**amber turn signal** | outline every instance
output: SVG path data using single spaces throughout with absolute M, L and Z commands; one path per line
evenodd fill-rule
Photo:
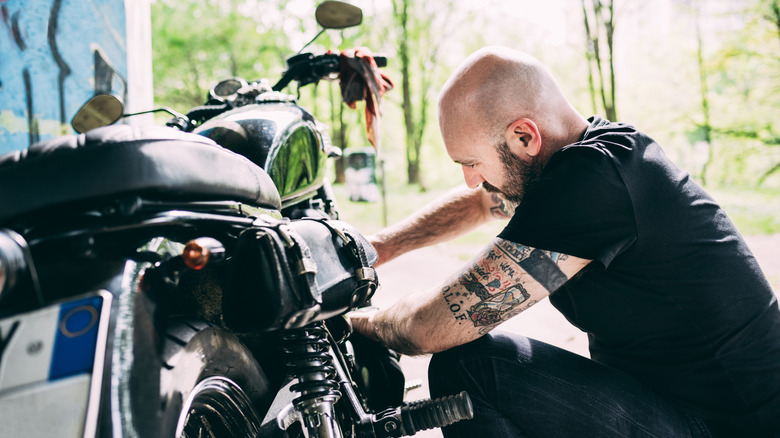
M 182 254 L 182 258 L 186 266 L 194 270 L 202 270 L 208 263 L 223 259 L 224 255 L 225 249 L 221 242 L 213 238 L 203 237 L 191 241 L 186 244 Z

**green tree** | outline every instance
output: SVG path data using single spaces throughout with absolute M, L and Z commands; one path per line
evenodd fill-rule
M 588 65 L 588 80 L 592 107 L 594 113 L 598 112 L 596 105 L 596 95 L 600 96 L 600 101 L 605 112 L 606 119 L 617 120 L 614 60 L 614 37 L 615 23 L 614 0 L 581 0 L 586 38 L 586 57 Z M 594 79 L 593 70 L 598 74 Z M 606 47 L 606 54 L 602 51 Z M 606 73 L 610 76 L 605 78 Z M 608 81 L 608 85 L 604 82 Z
M 437 2 L 422 2 L 410 0 L 392 0 L 397 36 L 397 52 L 401 73 L 402 108 L 405 131 L 405 146 L 408 184 L 418 184 L 422 190 L 426 190 L 422 177 L 421 154 L 425 130 L 428 123 L 429 106 L 433 83 L 439 64 L 439 51 L 447 34 L 441 29 L 448 29 L 453 23 L 455 4 L 452 0 Z M 416 80 L 416 85 L 411 81 Z
M 707 158 L 701 169 L 699 176 L 702 184 L 706 184 L 707 169 L 712 163 L 714 159 L 714 148 L 712 144 L 712 127 L 710 119 L 709 86 L 708 88 L 708 73 L 704 57 L 703 37 L 701 26 L 701 9 L 698 0 L 694 0 L 692 7 L 693 16 L 694 16 L 697 45 L 697 62 L 699 73 L 699 80 L 701 100 L 701 109 L 703 120 L 697 129 L 707 147 Z
M 780 0 L 764 0 L 761 9 L 764 19 L 769 23 L 768 27 L 773 28 L 778 38 L 775 45 L 775 55 L 774 60 L 777 61 L 777 54 L 780 50 L 777 50 L 780 45 Z M 768 135 L 764 135 L 764 143 L 771 146 L 780 146 L 780 132 L 775 131 L 772 125 L 768 125 Z M 780 171 L 780 162 L 777 162 L 761 175 L 758 181 L 760 185 L 770 176 Z M 780 67 L 776 62 L 774 67 Z M 775 89 L 775 96 L 777 96 L 777 89 Z M 775 68 L 775 73 L 779 70 Z M 773 108 L 777 109 L 777 104 Z M 776 74 L 776 78 L 780 75 Z M 779 102 L 775 101 L 776 104 Z
M 294 26 L 298 20 L 283 13 L 286 1 L 264 2 L 262 11 L 258 10 L 256 2 L 245 0 L 161 0 L 152 4 L 153 64 L 155 83 L 155 96 L 158 103 L 184 109 L 203 104 L 206 97 L 206 91 L 217 81 L 228 76 L 238 76 L 253 79 L 260 77 L 273 77 L 283 68 L 285 58 L 290 54 L 288 33 L 284 29 Z M 271 23 L 262 14 L 279 19 Z
M 780 117 L 780 55 L 780 13 L 779 0 L 755 0 L 747 5 L 741 2 L 728 3 L 729 8 L 716 17 L 726 23 L 734 13 L 740 13 L 744 21 L 723 33 L 721 46 L 712 59 L 713 80 L 710 110 L 712 114 L 712 132 L 724 152 L 723 161 L 720 171 L 720 182 L 733 182 L 738 178 L 761 184 L 780 170 L 780 163 L 767 157 L 777 156 L 777 148 L 780 144 L 780 131 L 776 122 Z

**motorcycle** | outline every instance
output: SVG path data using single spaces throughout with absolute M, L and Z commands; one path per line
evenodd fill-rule
M 294 80 L 300 86 L 345 74 L 340 54 L 305 54 L 290 57 L 287 70 L 277 84 L 229 77 L 210 90 L 208 103 L 184 115 L 175 113 L 168 127 L 139 128 L 113 123 L 123 116 L 121 102 L 111 96 L 95 96 L 72 121 L 79 134 L 61 137 L 0 158 L 0 340 L 0 436 L 159 437 L 396 437 L 444 426 L 473 416 L 467 393 L 403 404 L 403 378 L 395 353 L 353 333 L 345 313 L 368 304 L 378 284 L 373 267 L 377 253 L 356 229 L 341 221 L 324 172 L 327 159 L 338 152 L 313 116 L 282 90 Z M 317 7 L 317 20 L 323 29 L 356 26 L 362 19 L 360 8 L 328 0 Z

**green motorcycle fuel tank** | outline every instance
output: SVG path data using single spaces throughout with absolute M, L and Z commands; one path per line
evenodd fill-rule
M 309 112 L 291 102 L 274 102 L 247 105 L 230 110 L 205 122 L 192 132 L 212 139 L 222 146 L 246 157 L 267 171 L 279 191 L 283 209 L 315 196 L 324 183 L 328 148 L 332 147 L 317 128 L 317 121 Z

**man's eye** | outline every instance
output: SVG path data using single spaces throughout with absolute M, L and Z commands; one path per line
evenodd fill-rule
M 470 168 L 474 168 L 475 164 L 463 164 L 464 167 Z

